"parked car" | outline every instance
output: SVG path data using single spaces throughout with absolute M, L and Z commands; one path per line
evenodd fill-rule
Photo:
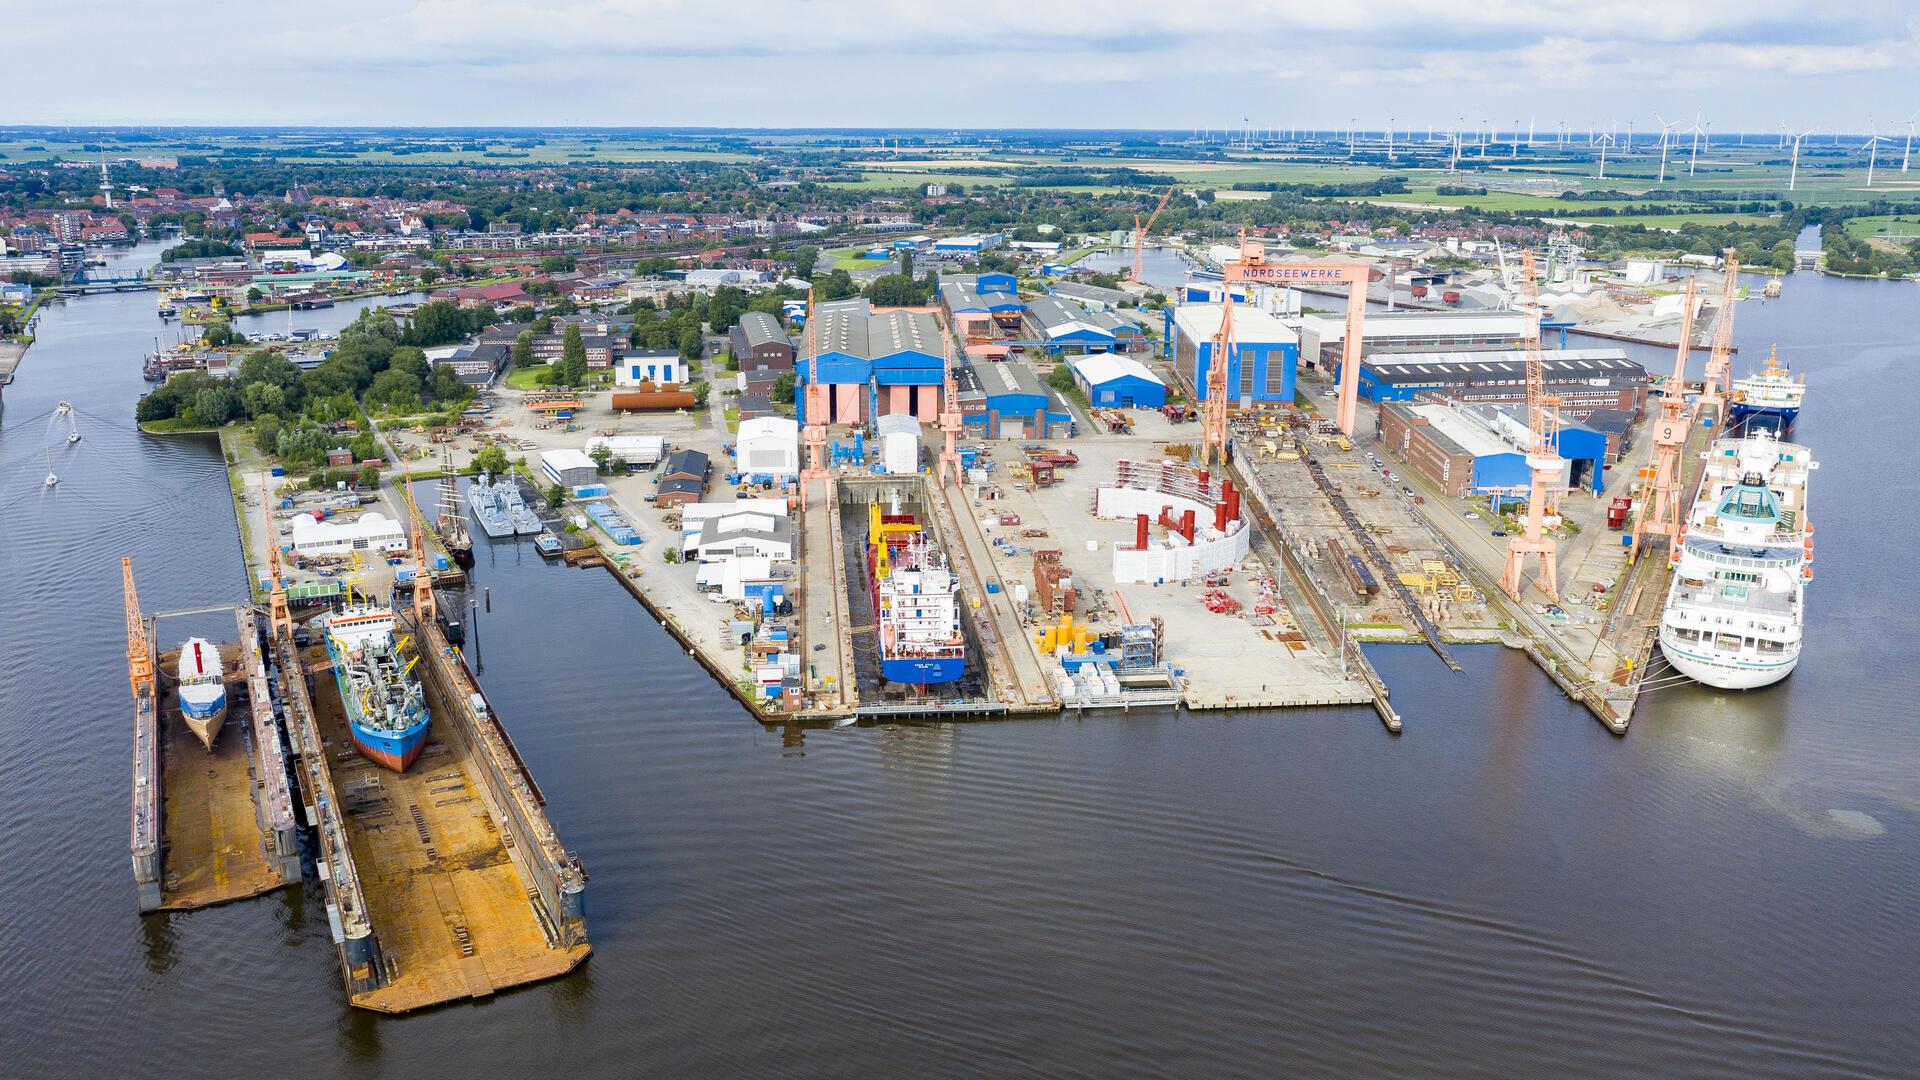
M 1509 534 L 1504 530 L 1496 529 L 1491 532 L 1492 537 L 1505 537 Z
M 1476 520 L 1480 518 L 1480 515 L 1475 511 L 1470 510 L 1465 512 L 1463 516 L 1467 519 L 1472 520 Z

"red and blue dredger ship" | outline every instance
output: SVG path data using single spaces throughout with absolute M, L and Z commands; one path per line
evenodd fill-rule
M 950 570 L 944 552 L 929 538 L 915 514 L 883 514 L 878 505 L 870 505 L 867 568 L 875 616 L 882 677 L 891 682 L 920 686 L 958 681 L 965 673 L 965 651 L 957 577 Z
M 430 718 L 421 684 L 412 671 L 419 657 L 407 655 L 408 638 L 395 639 L 395 615 L 391 608 L 372 604 L 355 604 L 326 616 L 324 638 L 344 705 L 350 733 L 358 752 L 386 768 L 403 772 L 415 761 L 424 746 Z

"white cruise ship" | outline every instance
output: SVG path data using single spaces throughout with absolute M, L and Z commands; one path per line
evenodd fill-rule
M 1791 673 L 1802 651 L 1803 593 L 1813 574 L 1813 527 L 1807 515 L 1808 478 L 1817 465 L 1806 446 L 1781 441 L 1768 431 L 1757 431 L 1746 436 L 1716 440 L 1710 447 L 1695 503 L 1675 553 L 1675 570 L 1658 632 L 1662 652 L 1674 669 L 1699 682 L 1723 689 L 1752 689 L 1776 683 Z

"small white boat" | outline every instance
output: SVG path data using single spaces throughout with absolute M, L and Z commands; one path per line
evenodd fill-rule
M 57 485 L 58 479 L 56 475 L 50 471 L 44 482 L 44 486 L 51 488 Z

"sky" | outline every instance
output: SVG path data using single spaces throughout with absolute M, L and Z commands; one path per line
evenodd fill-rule
M 1215 5 L 1149 0 L 975 0 L 956 4 L 813 0 L 257 0 L 249 4 L 92 0 L 83 21 L 41 0 L 0 0 L 8 92 L 0 97 L 0 124 L 197 124 L 1019 128 L 1345 128 L 1353 117 L 1366 129 L 1521 125 L 1658 129 L 1656 118 L 1725 131 L 1901 129 L 1920 108 L 1920 3 L 1908 0 L 1240 0 Z

